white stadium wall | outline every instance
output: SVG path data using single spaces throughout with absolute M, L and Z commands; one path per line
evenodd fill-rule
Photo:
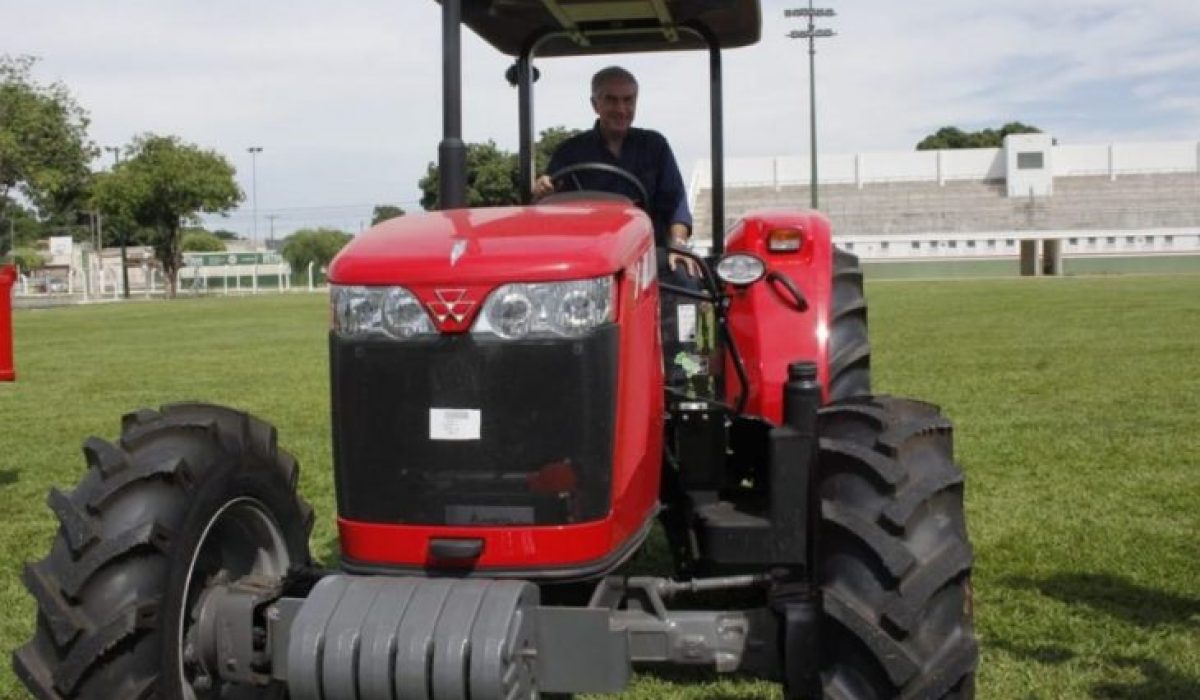
M 998 148 L 928 151 L 869 152 L 853 154 L 818 154 L 819 179 L 822 184 L 870 183 L 962 180 L 1005 181 L 1007 171 L 1004 149 Z M 1068 145 L 1052 145 L 1050 161 L 1054 176 L 1108 175 L 1164 173 L 1200 173 L 1200 141 L 1175 141 L 1171 142 Z M 807 185 L 810 177 L 810 161 L 807 155 L 725 159 L 726 187 Z M 693 197 L 711 182 L 711 161 L 699 158 L 693 167 L 691 185 Z
M 1007 148 L 827 154 L 819 156 L 820 208 L 830 216 L 839 242 L 851 243 L 863 258 L 1002 257 L 1013 255 L 1022 240 L 1058 241 L 1064 256 L 1200 254 L 1200 141 L 1059 145 L 1047 134 L 1011 136 Z M 726 159 L 726 226 L 748 209 L 807 206 L 810 162 L 807 156 Z M 689 193 L 695 214 L 697 239 L 703 243 L 711 233 L 711 170 L 708 160 L 700 160 L 692 170 Z M 1016 168 L 1020 153 L 1026 168 Z M 1041 159 L 1027 154 L 1041 149 Z

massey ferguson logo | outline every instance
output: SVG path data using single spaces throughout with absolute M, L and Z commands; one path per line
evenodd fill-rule
M 444 324 L 448 319 L 452 319 L 455 323 L 460 324 L 464 322 L 476 302 L 467 298 L 467 289 L 434 289 L 436 300 L 427 301 L 428 308 L 439 324 Z

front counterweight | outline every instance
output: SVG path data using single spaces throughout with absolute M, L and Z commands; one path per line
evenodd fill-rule
M 531 583 L 518 581 L 338 576 L 327 576 L 316 585 L 291 622 L 284 674 L 290 695 L 297 700 L 424 698 L 448 699 L 527 697 L 534 696 L 533 612 L 538 602 L 538 588 Z

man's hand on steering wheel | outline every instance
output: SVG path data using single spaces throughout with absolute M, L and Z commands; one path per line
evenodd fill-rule
M 686 274 L 691 277 L 699 277 L 701 273 L 699 264 L 692 258 L 678 253 L 672 252 L 668 249 L 667 257 L 669 269 L 673 271 L 679 266 L 683 267 Z M 671 245 L 675 247 L 687 247 L 690 235 L 686 225 L 679 223 L 673 223 L 670 227 L 669 234 Z
M 555 188 L 552 179 L 547 175 L 542 175 L 535 180 L 532 192 L 534 198 L 539 199 L 555 192 Z

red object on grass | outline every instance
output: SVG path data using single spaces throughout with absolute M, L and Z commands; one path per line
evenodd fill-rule
M 12 333 L 11 294 L 11 290 L 16 278 L 16 271 L 13 265 L 1 265 L 0 270 L 0 381 L 14 381 L 16 376 L 14 367 Z

